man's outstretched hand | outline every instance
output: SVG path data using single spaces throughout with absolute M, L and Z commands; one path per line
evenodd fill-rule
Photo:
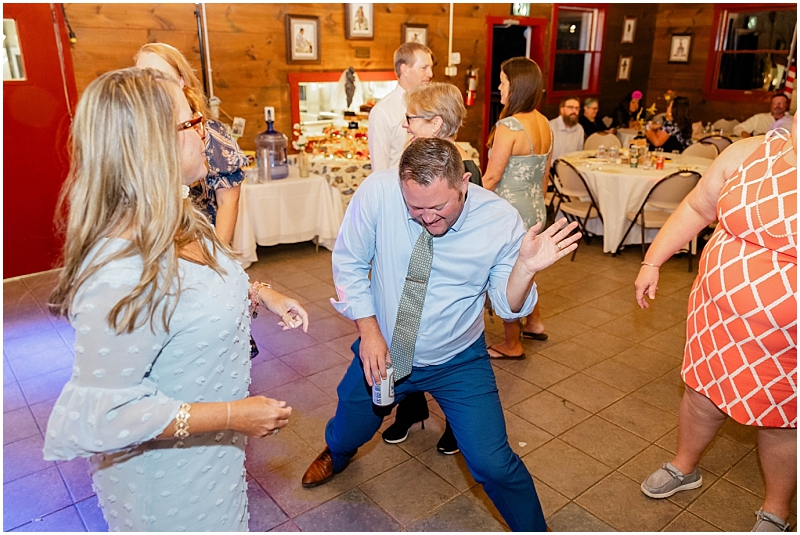
M 535 273 L 548 267 L 565 256 L 572 253 L 578 246 L 577 242 L 582 236 L 581 232 L 572 233 L 578 226 L 578 222 L 572 222 L 568 226 L 566 218 L 561 218 L 540 234 L 542 223 L 538 223 L 531 228 L 524 237 L 520 247 L 519 260 L 529 273 Z

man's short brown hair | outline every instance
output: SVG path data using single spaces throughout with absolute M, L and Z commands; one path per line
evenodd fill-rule
M 446 180 L 449 187 L 460 191 L 465 171 L 462 159 L 454 143 L 447 140 L 433 137 L 435 138 L 419 138 L 412 141 L 402 154 L 399 165 L 399 176 L 401 181 L 412 180 L 422 186 L 428 186 L 437 180 L 442 179 Z
M 433 55 L 430 48 L 420 43 L 409 42 L 402 45 L 394 52 L 394 65 L 396 76 L 399 78 L 401 74 L 401 65 L 413 65 L 416 53 L 419 52 L 429 54 L 432 59 Z

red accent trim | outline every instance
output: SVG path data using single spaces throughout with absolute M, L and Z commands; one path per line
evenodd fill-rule
M 543 72 L 547 71 L 544 64 L 544 29 L 548 22 L 546 18 L 521 17 L 511 16 L 505 17 L 499 16 L 486 16 L 487 32 L 487 48 L 484 78 L 484 93 L 482 129 L 480 153 L 484 169 L 488 159 L 488 150 L 486 146 L 489 131 L 493 125 L 489 125 L 489 115 L 491 95 L 491 83 L 493 40 L 493 30 L 495 25 L 503 25 L 505 21 L 511 19 L 519 21 L 519 26 L 526 26 L 531 28 L 531 49 L 530 53 L 531 59 L 539 65 Z
M 337 82 L 342 75 L 342 71 L 320 71 L 316 72 L 300 72 L 288 73 L 288 82 L 290 86 L 290 95 L 291 115 L 292 125 L 296 124 L 300 122 L 299 100 L 299 84 L 310 82 Z M 394 71 L 357 71 L 357 75 L 361 81 L 392 81 L 397 79 Z
M 604 48 L 605 22 L 608 4 L 554 4 L 551 27 L 550 68 L 550 75 L 548 76 L 546 102 L 550 104 L 559 103 L 564 96 L 573 96 L 580 97 L 597 95 L 599 91 L 600 67 Z M 571 8 L 571 7 L 597 10 L 597 30 L 593 50 L 587 51 L 565 51 L 561 53 L 592 54 L 590 65 L 589 84 L 587 90 L 567 90 L 557 91 L 553 89 L 553 77 L 555 61 L 558 18 L 558 9 L 563 8 Z
M 710 40 L 707 58 L 703 88 L 703 99 L 710 100 L 733 102 L 751 102 L 755 100 L 768 102 L 773 92 L 759 89 L 747 90 L 734 90 L 716 89 L 716 80 L 718 76 L 722 56 L 721 51 L 725 37 L 725 26 L 727 18 L 723 16 L 729 12 L 796 10 L 798 4 L 781 4 L 767 3 L 765 4 L 714 4 L 714 22 L 711 30 L 715 32 Z
M 63 237 L 57 233 L 54 223 L 55 207 L 60 190 L 69 170 L 68 140 L 70 124 L 69 109 L 75 110 L 77 94 L 70 46 L 60 4 L 32 4 L 6 3 L 3 8 L 4 17 L 16 20 L 22 53 L 26 79 L 3 82 L 3 151 L 6 156 L 3 162 L 3 195 L 9 202 L 4 203 L 3 224 L 4 250 L 3 277 L 13 277 L 57 268 L 63 245 Z M 54 28 L 53 17 L 57 20 L 59 42 L 62 46 L 67 93 L 66 98 Z

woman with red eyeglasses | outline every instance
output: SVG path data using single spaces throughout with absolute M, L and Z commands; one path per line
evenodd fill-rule
M 150 43 L 143 45 L 134 58 L 136 66 L 140 68 L 152 68 L 162 72 L 177 80 L 183 90 L 195 116 L 202 116 L 205 129 L 205 148 L 209 170 L 204 181 L 199 181 L 191 187 L 191 195 L 194 201 L 206 214 L 222 242 L 229 245 L 232 241 L 237 220 L 240 186 L 245 177 L 242 167 L 246 165 L 246 158 L 224 124 L 210 118 L 207 101 L 193 70 L 182 53 L 170 45 L 162 43 Z
M 65 227 L 64 266 L 49 301 L 53 313 L 68 318 L 75 331 L 73 374 L 57 399 L 47 426 L 43 457 L 48 461 L 90 457 L 93 485 L 110 531 L 247 531 L 249 518 L 244 464 L 246 437 L 266 437 L 286 426 L 292 410 L 284 402 L 249 394 L 251 360 L 249 343 L 250 321 L 257 304 L 280 316 L 283 329 L 308 328 L 308 314 L 297 302 L 260 283 L 251 284 L 231 250 L 222 243 L 206 218 L 188 199 L 188 185 L 206 177 L 206 160 L 201 125 L 176 82 L 156 70 L 131 68 L 104 74 L 88 85 L 77 107 L 71 131 L 71 168 L 60 197 L 58 214 Z

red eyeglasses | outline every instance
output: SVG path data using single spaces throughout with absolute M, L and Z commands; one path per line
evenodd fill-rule
M 204 139 L 206 134 L 206 129 L 203 120 L 204 119 L 201 113 L 198 112 L 190 119 L 186 121 L 179 124 L 177 129 L 180 131 L 186 130 L 192 128 L 196 130 L 200 136 L 200 137 Z

